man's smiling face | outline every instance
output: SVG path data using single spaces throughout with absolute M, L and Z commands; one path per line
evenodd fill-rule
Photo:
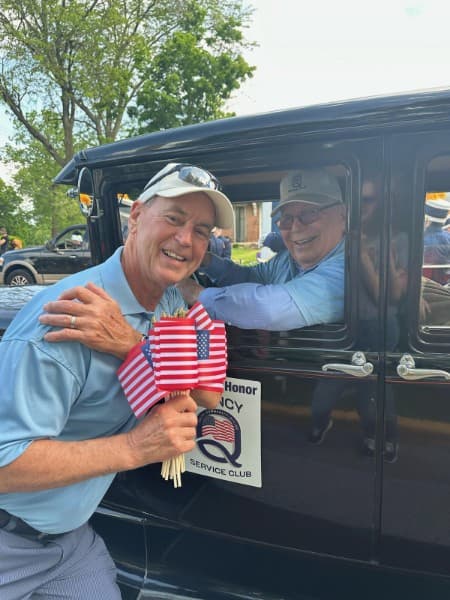
M 281 219 L 287 216 L 294 217 L 290 228 L 280 230 L 285 244 L 294 260 L 304 269 L 312 268 L 326 256 L 341 240 L 345 231 L 345 208 L 341 203 L 329 208 L 324 208 L 318 213 L 315 221 L 305 226 L 297 217 L 317 208 L 312 203 L 294 202 L 286 206 L 281 213 Z
M 215 223 L 215 212 L 212 202 L 205 193 L 195 192 L 173 198 L 165 198 L 157 196 L 147 204 L 134 203 L 130 217 L 130 234 L 127 240 L 125 256 L 126 273 L 133 289 L 163 290 L 189 276 L 199 267 L 207 248 L 211 231 Z

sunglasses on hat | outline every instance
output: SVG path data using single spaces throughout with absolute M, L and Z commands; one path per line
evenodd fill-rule
M 206 170 L 192 165 L 179 163 L 181 164 L 176 164 L 171 168 L 157 175 L 148 182 L 144 188 L 144 192 L 148 189 L 161 181 L 173 173 L 177 173 L 180 180 L 198 187 L 206 188 L 207 189 L 220 190 L 220 184 L 216 177 Z

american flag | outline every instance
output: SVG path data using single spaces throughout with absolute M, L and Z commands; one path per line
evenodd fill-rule
M 149 338 L 132 349 L 124 362 L 118 370 L 118 377 L 131 408 L 138 417 L 143 414 L 170 391 L 185 390 L 196 388 L 222 393 L 226 376 L 227 358 L 225 325 L 220 321 L 213 321 L 199 301 L 189 311 L 185 317 L 162 317 L 149 332 Z
M 197 332 L 198 366 L 198 389 L 222 393 L 226 376 L 227 360 L 226 333 L 224 322 L 212 320 L 209 316 L 206 310 L 200 302 L 196 302 L 187 313 L 187 316 L 193 318 L 196 324 Z
M 194 319 L 195 323 L 197 329 L 212 329 L 213 325 L 213 322 L 203 305 L 199 302 L 196 302 L 189 310 L 186 316 L 190 318 Z
M 218 419 L 211 415 L 205 417 L 202 427 L 201 436 L 208 436 L 218 441 L 234 442 L 235 438 L 234 433 L 234 429 L 232 423 L 226 419 Z
M 149 340 L 145 341 L 137 345 L 131 350 L 123 364 L 119 368 L 117 372 L 118 377 L 131 408 L 138 418 L 143 414 L 164 396 L 165 392 L 160 390 L 156 387 L 152 363 Z
M 197 331 L 198 365 L 198 389 L 213 391 L 222 393 L 224 388 L 224 382 L 226 377 L 227 361 L 226 333 L 224 323 L 220 321 L 212 321 L 212 329 L 206 330 L 201 329 Z
M 194 319 L 174 317 L 163 317 L 154 326 L 150 337 L 151 351 L 153 359 L 156 385 L 164 391 L 183 390 L 195 388 L 198 382 L 197 339 Z

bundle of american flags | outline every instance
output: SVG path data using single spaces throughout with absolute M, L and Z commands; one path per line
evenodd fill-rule
M 198 302 L 184 314 L 163 317 L 153 325 L 147 338 L 133 348 L 117 372 L 119 380 L 132 410 L 139 418 L 161 399 L 180 394 L 187 394 L 193 389 L 222 393 L 226 376 L 227 356 L 225 327 L 223 322 L 211 319 L 202 304 Z M 173 479 L 175 487 L 181 487 L 181 473 L 185 470 L 184 455 L 163 462 L 161 474 L 166 479 Z

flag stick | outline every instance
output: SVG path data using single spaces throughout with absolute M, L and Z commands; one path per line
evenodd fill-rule
M 173 484 L 175 488 L 181 487 L 181 475 L 185 470 L 185 457 L 183 453 L 182 455 L 175 456 L 162 462 L 161 475 L 166 481 L 169 479 L 173 480 Z M 176 390 L 168 394 L 168 398 L 172 398 L 181 395 L 189 395 L 190 390 Z

